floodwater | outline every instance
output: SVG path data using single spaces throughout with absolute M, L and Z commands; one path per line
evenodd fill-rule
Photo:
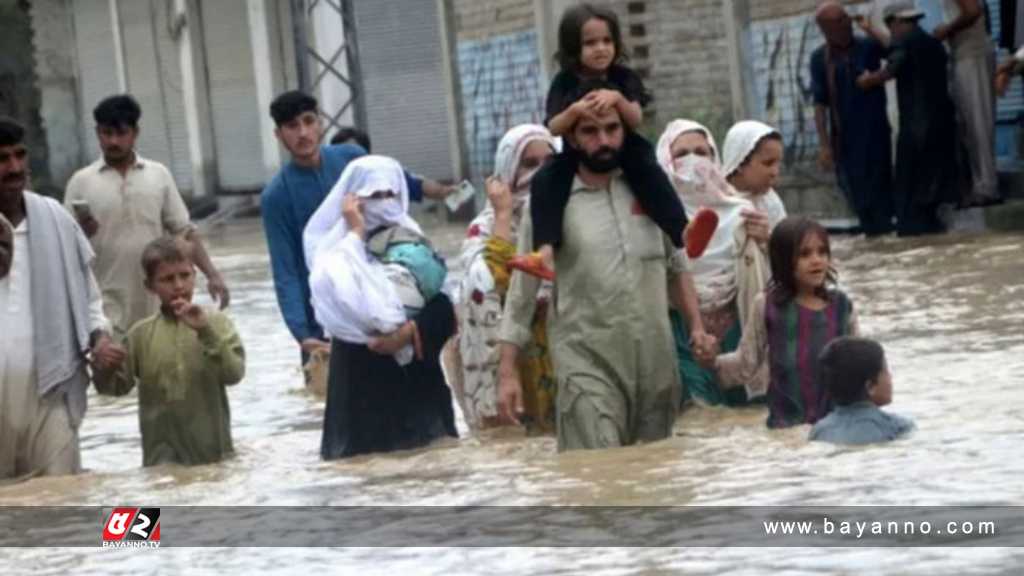
M 514 431 L 450 441 L 424 450 L 325 463 L 318 458 L 323 402 L 304 392 L 297 351 L 280 318 L 275 301 L 263 237 L 257 221 L 241 220 L 219 227 L 208 234 L 214 257 L 233 290 L 231 314 L 248 350 L 247 378 L 229 392 L 237 457 L 221 464 L 191 468 L 165 466 L 142 469 L 136 398 L 92 398 L 81 433 L 82 460 L 87 472 L 76 477 L 42 478 L 0 488 L 0 505 L 397 505 L 891 505 L 1024 504 L 1024 314 L 1023 235 L 961 235 L 919 240 L 836 238 L 834 248 L 843 286 L 855 301 L 863 332 L 884 342 L 894 377 L 893 411 L 913 418 L 919 429 L 909 438 L 889 445 L 862 449 L 843 449 L 806 443 L 807 427 L 768 432 L 763 409 L 691 408 L 680 417 L 674 438 L 647 446 L 558 455 L 552 438 L 526 438 Z M 799 549 L 744 548 L 546 549 L 526 526 L 521 549 L 166 549 L 151 551 L 5 549 L 0 556 L 4 574 L 149 573 L 157 566 L 167 573 L 295 572 L 298 567 L 318 573 L 549 574 L 855 574 L 865 572 L 923 574 L 1018 573 L 1024 554 L 1013 548 Z M 457 248 L 461 229 L 439 225 L 432 235 L 450 256 Z

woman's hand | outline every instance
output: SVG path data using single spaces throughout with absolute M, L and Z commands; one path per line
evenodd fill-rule
M 744 226 L 748 236 L 763 245 L 767 244 L 769 240 L 771 231 L 770 223 L 768 217 L 764 212 L 757 210 L 744 210 L 740 213 L 744 221 Z
M 492 176 L 485 181 L 485 189 L 488 197 L 495 211 L 496 217 L 510 217 L 514 209 L 514 198 L 509 186 L 496 177 Z
M 361 238 L 365 238 L 365 220 L 362 213 L 362 205 L 360 199 L 354 194 L 348 194 L 343 201 L 342 214 L 350 230 L 358 234 Z
M 691 336 L 691 345 L 693 352 L 695 358 L 700 365 L 706 368 L 710 368 L 714 366 L 714 361 L 719 352 L 719 344 L 717 338 L 701 330 L 697 330 Z

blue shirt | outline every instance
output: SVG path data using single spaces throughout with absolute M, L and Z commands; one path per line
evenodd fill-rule
M 309 276 L 303 249 L 303 232 L 309 220 L 329 193 L 350 161 L 367 153 L 362 148 L 351 144 L 321 146 L 320 165 L 316 168 L 302 167 L 290 161 L 267 185 L 261 195 L 261 208 L 278 303 L 286 324 L 294 338 L 300 342 L 309 338 L 324 338 L 323 330 L 316 322 L 311 303 Z M 411 201 L 420 201 L 422 197 L 422 182 L 406 173 Z
M 809 440 L 830 442 L 835 444 L 858 445 L 891 441 L 913 430 L 915 426 L 912 420 L 884 412 L 868 400 L 845 406 L 836 406 L 831 413 L 814 425 L 809 436 Z

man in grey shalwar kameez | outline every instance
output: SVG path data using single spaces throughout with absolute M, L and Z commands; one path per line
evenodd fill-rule
M 669 320 L 669 274 L 682 300 L 689 302 L 687 318 L 697 317 L 695 289 L 684 290 L 684 260 L 650 218 L 644 215 L 617 165 L 625 128 L 617 111 L 612 109 L 580 119 L 566 140 L 580 153 L 581 159 L 563 221 L 563 240 L 554 260 L 557 278 L 548 312 L 548 334 L 557 383 L 556 418 L 559 450 L 605 448 L 658 440 L 670 436 L 680 402 L 681 390 Z M 518 350 L 530 340 L 537 281 L 518 272 L 513 275 L 499 338 L 503 341 L 499 389 L 499 412 L 512 421 L 521 401 L 521 389 L 515 371 Z M 529 212 L 525 212 L 519 252 L 529 251 Z

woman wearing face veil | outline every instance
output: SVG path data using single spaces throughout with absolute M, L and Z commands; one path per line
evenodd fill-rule
M 714 137 L 705 126 L 689 120 L 676 120 L 668 124 L 657 145 L 657 159 L 668 174 L 681 199 L 688 218 L 692 220 L 699 209 L 706 208 L 716 211 L 719 224 L 705 252 L 689 264 L 697 291 L 704 330 L 719 341 L 722 351 L 734 350 L 738 346 L 746 316 L 750 313 L 754 298 L 766 286 L 769 275 L 767 259 L 761 246 L 747 230 L 757 228 L 765 218 L 751 202 L 741 197 L 727 182 L 722 172 L 720 155 Z M 688 396 L 705 404 L 734 406 L 746 404 L 750 398 L 742 387 L 724 391 L 719 388 L 716 375 L 698 364 L 688 328 L 680 313 L 671 311 L 672 322 L 682 380 Z M 767 364 L 756 377 L 767 381 Z M 764 390 L 753 381 L 747 388 Z
M 325 460 L 376 452 L 416 448 L 445 436 L 457 437 L 451 396 L 440 367 L 440 351 L 456 329 L 452 303 L 440 289 L 446 271 L 416 222 L 408 216 L 408 190 L 402 167 L 395 160 L 380 156 L 364 156 L 350 163 L 305 229 L 304 248 L 309 267 L 312 301 L 318 323 L 333 337 L 321 453 Z

